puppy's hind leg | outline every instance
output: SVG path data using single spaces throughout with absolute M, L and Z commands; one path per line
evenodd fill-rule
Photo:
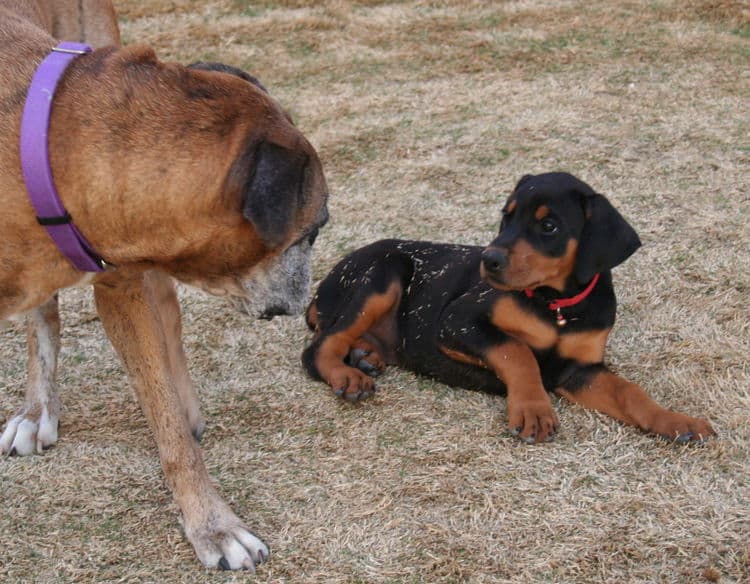
M 616 375 L 599 363 L 579 370 L 554 391 L 570 401 L 610 416 L 624 423 L 635 426 L 646 432 L 655 434 L 667 440 L 679 443 L 689 443 L 702 442 L 716 434 L 709 421 L 669 410 L 656 402 L 639 386 Z
M 353 354 L 358 357 L 354 365 L 358 365 L 365 355 L 362 337 L 380 322 L 392 316 L 399 304 L 403 290 L 402 282 L 394 278 L 381 293 L 365 287 L 356 292 L 344 305 L 336 307 L 337 313 L 330 328 L 322 325 L 313 341 L 303 352 L 302 360 L 309 374 L 328 383 L 337 395 L 351 401 L 369 397 L 375 390 L 372 376 L 373 371 L 364 372 L 362 367 L 353 367 L 345 362 L 351 360 Z
M 58 436 L 58 427 L 60 406 L 56 381 L 56 373 L 60 342 L 60 320 L 57 294 L 47 302 L 28 313 L 26 321 L 28 354 L 28 380 L 24 405 L 10 418 L 0 438 L 0 454 L 5 454 L 25 456 L 38 452 L 55 444 Z

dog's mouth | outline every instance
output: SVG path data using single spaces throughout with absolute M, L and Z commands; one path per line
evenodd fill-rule
M 239 312 L 255 319 L 269 321 L 279 316 L 292 316 L 300 314 L 304 308 L 304 304 L 300 302 L 299 306 L 292 306 L 288 303 L 282 303 L 284 302 L 269 304 L 257 301 L 253 298 L 244 296 L 230 296 L 228 299 L 232 306 Z
M 526 289 L 533 289 L 542 285 L 542 281 L 534 281 L 522 284 L 514 281 L 509 281 L 506 273 L 491 273 L 486 269 L 484 265 L 480 265 L 480 278 L 494 288 L 503 291 L 522 291 Z
M 287 307 L 276 306 L 272 306 L 262 311 L 258 316 L 259 319 L 264 320 L 273 320 L 277 316 L 287 316 L 291 315 L 291 314 Z

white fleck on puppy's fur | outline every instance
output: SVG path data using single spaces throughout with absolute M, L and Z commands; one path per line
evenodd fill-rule
M 27 327 L 29 374 L 25 403 L 10 419 L 0 438 L 0 454 L 30 455 L 53 445 L 57 442 L 60 404 L 55 379 L 60 343 L 60 327 L 57 294 L 52 299 L 36 309 L 29 312 L 27 316 Z

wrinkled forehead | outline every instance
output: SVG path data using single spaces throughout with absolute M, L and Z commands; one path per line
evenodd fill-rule
M 542 215 L 552 211 L 563 215 L 583 209 L 583 201 L 584 195 L 583 188 L 570 181 L 541 177 L 536 177 L 519 186 L 510 196 L 507 201 L 504 210 L 507 214 L 518 210 L 520 215 Z
M 509 196 L 502 211 L 507 215 L 515 214 L 517 216 L 527 216 L 532 214 L 536 214 L 539 209 L 549 209 L 550 205 L 556 198 L 553 194 L 549 196 L 540 190 L 523 188 L 525 189 L 518 189 Z

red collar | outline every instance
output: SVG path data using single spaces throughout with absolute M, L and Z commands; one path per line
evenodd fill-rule
M 597 273 L 583 291 L 576 295 L 568 298 L 562 298 L 549 302 L 547 306 L 551 310 L 556 311 L 557 324 L 561 327 L 566 325 L 567 321 L 561 313 L 561 309 L 575 305 L 583 301 L 592 292 L 599 280 L 601 274 Z M 534 295 L 534 291 L 528 288 L 524 290 L 525 294 L 528 298 L 532 298 Z

